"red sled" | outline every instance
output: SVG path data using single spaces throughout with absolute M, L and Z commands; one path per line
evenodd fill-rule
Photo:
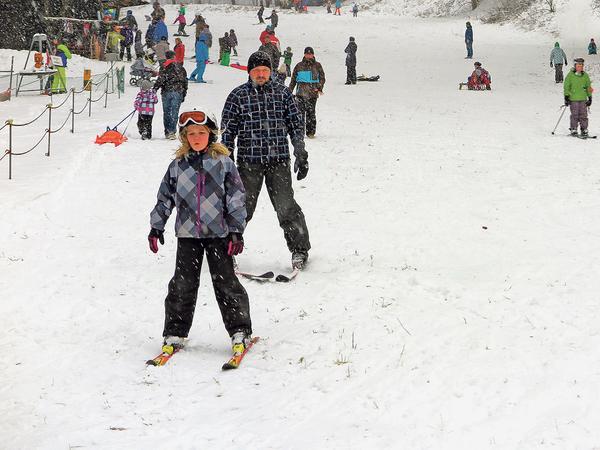
M 239 63 L 234 63 L 230 64 L 230 67 L 245 71 L 247 71 L 247 66 L 240 65 Z

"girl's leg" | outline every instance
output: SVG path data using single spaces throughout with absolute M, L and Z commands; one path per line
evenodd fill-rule
M 172 336 L 187 337 L 192 324 L 200 278 L 200 273 L 203 257 L 203 248 L 199 239 L 187 238 L 179 238 L 178 242 L 175 273 L 169 284 L 167 296 L 165 300 L 165 322 L 163 336 Z
M 252 333 L 248 295 L 236 276 L 233 264 L 233 258 L 227 254 L 227 246 L 228 242 L 227 238 L 218 238 L 214 239 L 203 239 L 202 244 L 204 247 L 212 279 L 216 299 L 220 309 L 225 327 L 231 337 L 236 332 L 241 331 L 250 336 Z

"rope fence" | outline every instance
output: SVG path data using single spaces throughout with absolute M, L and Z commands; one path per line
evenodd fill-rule
M 27 155 L 37 148 L 46 138 L 47 141 L 47 149 L 45 156 L 49 157 L 51 152 L 51 136 L 61 131 L 71 119 L 71 125 L 70 132 L 74 134 L 75 124 L 75 116 L 81 114 L 87 109 L 89 118 L 92 114 L 92 104 L 100 101 L 104 98 L 104 108 L 107 108 L 108 96 L 115 93 L 114 82 L 111 90 L 109 90 L 109 81 L 114 79 L 114 73 L 117 69 L 112 68 L 108 72 L 101 74 L 97 80 L 89 79 L 81 90 L 71 88 L 69 94 L 60 103 L 56 105 L 52 103 L 47 104 L 41 113 L 33 119 L 27 122 L 21 123 L 15 123 L 13 119 L 8 119 L 0 128 L 1 131 L 8 127 L 8 148 L 4 150 L 2 156 L 0 156 L 0 162 L 6 158 L 8 159 L 8 179 L 12 181 L 13 157 Z M 48 125 L 44 132 L 34 146 L 24 151 L 15 151 L 13 144 L 13 128 L 26 127 L 36 122 L 44 116 L 48 111 Z M 61 125 L 57 128 L 53 128 L 52 123 L 52 111 L 61 109 L 71 99 L 70 109 Z M 78 111 L 75 110 L 75 102 L 76 96 L 85 92 L 89 92 L 82 109 Z M 100 96 L 94 100 L 93 96 L 93 88 L 99 86 L 104 83 L 104 88 Z M 117 90 L 120 98 L 120 91 Z

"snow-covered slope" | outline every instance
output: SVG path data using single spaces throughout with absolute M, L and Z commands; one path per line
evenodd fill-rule
M 233 449 L 589 449 L 599 446 L 600 337 L 597 324 L 599 281 L 596 271 L 600 249 L 598 195 L 600 188 L 598 142 L 567 139 L 565 119 L 554 137 L 550 135 L 563 97 L 547 64 L 548 36 L 478 23 L 475 54 L 493 74 L 493 92 L 458 91 L 457 86 L 473 68 L 464 58 L 463 20 L 416 19 L 370 15 L 333 17 L 316 8 L 310 15 L 282 14 L 278 31 L 284 45 L 293 47 L 296 62 L 305 46 L 312 45 L 328 76 L 324 95 L 319 101 L 317 139 L 307 142 L 311 166 L 307 179 L 293 184 L 309 226 L 313 248 L 308 269 L 291 285 L 243 282 L 250 296 L 255 333 L 262 338 L 237 373 L 219 371 L 230 350 L 205 267 L 189 346 L 163 368 L 146 368 L 143 363 L 160 349 L 164 295 L 174 267 L 175 241 L 170 223 L 166 243 L 155 256 L 147 248 L 148 217 L 159 183 L 177 144 L 162 138 L 160 110 L 154 122 L 155 140 L 142 142 L 131 124 L 128 143 L 116 148 L 92 144 L 95 135 L 130 112 L 135 89 L 90 120 L 80 119 L 75 132 L 54 135 L 57 145 L 50 159 L 38 152 L 15 159 L 14 181 L 5 180 L 6 160 L 0 163 L 0 291 L 4 360 L 0 368 L 0 447 L 10 449 Z M 245 235 L 247 247 L 239 262 L 243 269 L 286 271 L 290 258 L 265 191 Z M 205 76 L 214 84 L 191 86 L 184 108 L 209 108 L 219 114 L 229 90 L 247 80 L 244 72 L 212 65 Z M 258 45 L 254 11 L 234 14 L 193 6 L 204 12 L 216 37 L 233 27 L 240 38 L 241 63 Z M 359 73 L 381 74 L 381 82 L 345 86 L 344 50 L 349 34 L 357 37 Z M 10 102 L 14 119 L 30 119 L 39 97 L 25 96 Z M 600 127 L 592 114 L 592 133 Z M 18 143 L 29 130 L 14 135 Z

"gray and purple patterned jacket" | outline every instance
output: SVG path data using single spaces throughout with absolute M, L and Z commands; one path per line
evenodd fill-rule
M 170 165 L 161 183 L 157 196 L 157 203 L 150 216 L 152 228 L 163 230 L 174 206 L 178 209 L 175 225 L 175 233 L 178 238 L 222 238 L 233 232 L 243 233 L 246 223 L 245 190 L 234 162 L 228 156 L 220 155 L 216 158 L 212 158 L 205 152 L 200 153 L 192 152 L 187 157 L 174 160 Z

